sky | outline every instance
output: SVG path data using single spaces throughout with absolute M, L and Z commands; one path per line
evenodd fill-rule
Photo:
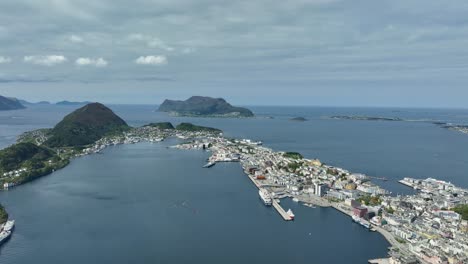
M 269 1 L 265 0 L 235 1 L 207 0 L 98 0 L 2 0 L 0 4 L 0 95 L 15 97 L 32 101 L 88 100 L 106 103 L 159 104 L 166 98 L 185 99 L 193 95 L 222 97 L 235 104 L 246 105 L 394 106 L 399 107 L 468 107 L 468 0 L 295 0 Z

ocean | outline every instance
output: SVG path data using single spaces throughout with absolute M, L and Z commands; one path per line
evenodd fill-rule
M 218 164 L 209 169 L 201 168 L 209 154 L 202 151 L 186 151 L 166 148 L 177 143 L 176 138 L 159 143 L 145 143 L 109 147 L 102 153 L 74 159 L 68 167 L 30 183 L 0 193 L 0 200 L 17 224 L 13 237 L 0 248 L 0 263 L 148 263 L 367 263 L 368 259 L 385 256 L 389 245 L 380 234 L 367 231 L 334 209 L 305 207 L 289 200 L 282 200 L 283 207 L 292 209 L 298 218 L 293 222 L 284 222 L 272 208 L 265 207 L 258 198 L 256 189 L 237 164 Z M 131 125 L 136 126 L 151 122 L 170 121 L 174 123 L 187 122 L 220 128 L 227 137 L 246 138 L 263 141 L 265 146 L 284 151 L 298 151 L 308 158 L 319 158 L 322 162 L 373 176 L 386 177 L 388 181 L 374 181 L 396 194 L 412 193 L 410 189 L 396 182 L 403 177 L 427 178 L 434 177 L 468 188 L 468 135 L 436 126 L 428 121 L 440 121 L 464 124 L 468 123 L 468 110 L 440 109 L 289 107 L 250 107 L 258 117 L 250 119 L 191 118 L 169 116 L 155 111 L 156 106 L 144 105 L 109 105 L 113 110 Z M 0 112 L 0 149 L 9 145 L 23 132 L 39 128 L 51 127 L 76 107 L 69 106 L 33 106 L 24 110 Z M 411 122 L 339 120 L 326 118 L 334 115 L 358 115 L 402 118 Z M 307 118 L 307 122 L 295 122 L 288 119 L 299 116 Z

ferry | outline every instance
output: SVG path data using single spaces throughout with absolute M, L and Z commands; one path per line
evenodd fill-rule
M 365 220 L 360 218 L 357 216 L 352 216 L 353 221 L 359 224 L 367 229 L 370 229 L 370 225 L 368 221 Z
M 266 189 L 261 188 L 259 191 L 259 195 L 261 199 L 266 206 L 271 206 L 272 204 L 272 199 L 270 195 Z
M 11 220 L 7 221 L 4 225 L 3 230 L 6 231 L 12 231 L 15 225 L 15 220 Z
M 215 165 L 215 162 L 209 162 L 202 167 L 204 168 L 209 168 Z
M 11 231 L 4 231 L 6 230 L 0 232 L 0 245 L 7 241 L 11 234 Z
M 290 218 L 290 220 L 294 220 L 295 216 L 291 209 L 288 209 L 287 213 L 286 211 L 287 214 Z

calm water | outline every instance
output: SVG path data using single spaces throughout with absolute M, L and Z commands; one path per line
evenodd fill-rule
M 219 164 L 210 169 L 201 169 L 208 154 L 198 151 L 180 151 L 165 148 L 177 142 L 171 140 L 158 144 L 138 144 L 107 148 L 104 154 L 75 159 L 67 168 L 33 182 L 0 194 L 0 200 L 17 221 L 17 228 L 11 240 L 0 249 L 0 263 L 183 263 L 252 263 L 366 263 L 367 259 L 385 255 L 388 244 L 379 234 L 367 232 L 333 209 L 310 209 L 288 201 L 283 202 L 284 207 L 291 207 L 297 215 L 297 221 L 290 223 L 282 221 L 275 211 L 262 205 L 254 187 L 243 174 L 238 164 Z M 410 191 L 394 181 L 406 176 L 442 178 L 468 188 L 468 135 L 446 130 L 425 122 L 386 122 L 327 120 L 322 117 L 339 114 L 350 115 L 394 116 L 412 119 L 428 119 L 467 123 L 468 110 L 443 110 L 255 107 L 254 111 L 261 116 L 272 116 L 276 118 L 235 119 L 172 118 L 160 113 L 152 112 L 153 106 L 112 106 L 113 110 L 131 124 L 136 125 L 157 121 L 190 122 L 222 128 L 228 136 L 256 139 L 277 150 L 299 151 L 308 157 L 316 157 L 327 163 L 368 174 L 388 177 L 391 181 L 382 184 L 397 194 Z M 22 132 L 41 127 L 51 127 L 74 107 L 37 106 L 26 110 L 0 112 L 0 148 L 13 143 L 16 136 Z M 291 122 L 288 117 L 303 116 L 311 120 L 303 123 Z

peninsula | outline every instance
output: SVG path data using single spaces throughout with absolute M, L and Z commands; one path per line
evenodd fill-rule
M 17 143 L 4 149 L 0 150 L 0 182 L 5 189 L 27 182 L 51 173 L 68 165 L 72 158 L 80 156 L 99 152 L 107 146 L 112 145 L 144 141 L 157 142 L 171 136 L 178 137 L 182 139 L 219 135 L 222 131 L 215 128 L 200 126 L 189 123 L 181 123 L 175 127 L 170 122 L 151 123 L 141 127 L 131 127 L 121 118 L 115 114 L 112 110 L 100 103 L 90 103 L 74 111 L 66 116 L 53 129 L 40 129 L 24 133 L 18 138 Z
M 158 110 L 162 112 L 167 112 L 173 115 L 178 116 L 186 116 L 209 117 L 253 117 L 254 115 L 252 111 L 246 108 L 238 107 L 233 106 L 221 98 L 215 98 L 199 96 L 193 96 L 188 99 L 184 101 L 170 100 L 167 99 L 160 105 Z
M 23 109 L 25 108 L 18 100 L 14 98 L 10 98 L 2 96 L 0 96 L 0 111 L 11 110 Z

